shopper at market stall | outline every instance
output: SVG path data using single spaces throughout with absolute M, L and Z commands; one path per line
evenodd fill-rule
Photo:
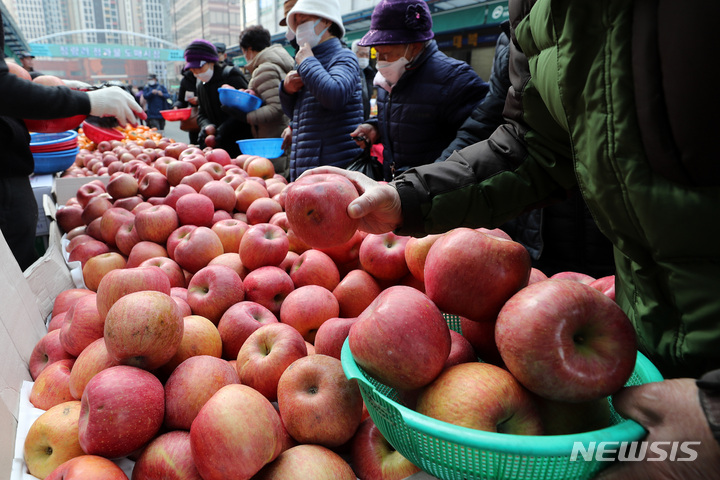
M 38 208 L 29 179 L 34 169 L 33 157 L 29 147 L 30 136 L 22 118 L 43 119 L 61 118 L 76 115 L 114 116 L 123 125 L 128 123 L 135 124 L 144 114 L 132 95 L 118 87 L 110 87 L 87 92 L 72 90 L 66 87 L 47 87 L 20 78 L 10 73 L 4 59 L 0 59 L 0 89 L 4 94 L 0 107 L 0 143 L 3 147 L 0 157 L 0 229 L 22 270 L 26 269 L 38 258 L 35 249 L 35 234 L 38 217 Z M 4 31 L 0 20 L 0 50 L 4 50 Z
M 35 70 L 34 64 L 35 56 L 25 50 L 18 55 L 19 60 L 20 58 L 21 65 L 25 70 L 29 72 L 30 75 L 33 79 L 44 74 Z
M 289 119 L 284 113 L 280 104 L 279 91 L 280 83 L 293 68 L 294 60 L 280 44 L 271 44 L 271 35 L 269 31 L 261 26 L 251 26 L 244 30 L 240 36 L 239 45 L 247 61 L 246 69 L 251 73 L 251 77 L 248 88 L 263 100 L 261 107 L 247 114 L 246 119 L 251 126 L 254 138 L 280 138 L 283 131 L 289 124 Z M 271 159 L 276 172 L 284 176 L 288 176 L 289 155 L 285 153 L 278 158 Z
M 345 33 L 338 0 L 325 1 L 317 0 L 298 0 L 287 16 L 288 27 L 295 33 L 300 48 L 295 57 L 297 68 L 287 74 L 280 87 L 280 98 L 283 110 L 291 120 L 292 136 L 290 167 L 290 180 L 294 180 L 305 170 L 322 165 L 346 166 L 361 151 L 349 135 L 362 120 L 362 88 L 357 57 L 340 41 Z
M 498 128 L 488 140 L 453 153 L 446 161 L 411 169 L 386 186 L 349 171 L 331 169 L 354 179 L 363 195 L 349 206 L 348 214 L 361 220 L 363 229 L 375 233 L 392 230 L 415 235 L 443 232 L 458 226 L 494 227 L 526 210 L 564 198 L 567 191 L 578 185 L 598 224 L 615 246 L 617 301 L 632 321 L 638 334 L 638 346 L 667 377 L 697 377 L 720 367 L 720 309 L 719 225 L 712 221 L 720 208 L 720 176 L 714 139 L 706 133 L 720 129 L 718 98 L 712 96 L 699 98 L 689 82 L 718 76 L 720 66 L 709 60 L 715 37 L 711 21 L 720 15 L 720 4 L 703 3 L 703 11 L 616 0 L 592 3 L 567 0 L 512 1 L 511 88 L 505 108 L 509 122 Z M 644 477 L 616 472 L 622 478 L 711 478 L 720 470 L 720 447 L 710 436 L 720 430 L 718 374 L 713 381 L 700 382 L 703 414 L 696 384 L 688 379 L 630 388 L 621 395 L 620 410 L 646 426 L 655 440 L 701 440 L 697 462 L 645 462 L 625 468 L 631 472 L 642 469 Z M 671 49 L 661 48 L 666 41 L 675 46 Z M 323 168 L 307 173 L 313 174 L 331 170 Z
M 247 80 L 239 68 L 232 66 L 221 67 L 218 63 L 218 55 L 214 45 L 206 40 L 196 39 L 185 50 L 184 55 L 186 62 L 186 66 L 198 80 L 197 91 L 199 109 L 197 119 L 200 130 L 198 142 L 203 149 L 206 145 L 205 140 L 209 135 L 214 136 L 215 147 L 224 149 L 233 157 L 239 156 L 240 151 L 236 141 L 253 137 L 249 124 L 234 117 L 222 109 L 222 105 L 219 98 L 218 88 L 227 85 L 237 89 L 246 89 L 248 85 Z
M 359 45 L 374 48 L 377 53 L 376 74 L 378 117 L 360 125 L 351 134 L 362 145 L 361 139 L 367 139 L 373 144 L 382 142 L 385 180 L 391 180 L 395 175 L 415 166 L 432 163 L 455 138 L 460 127 L 475 107 L 487 94 L 489 87 L 467 63 L 449 57 L 440 51 L 433 37 L 431 14 L 427 3 L 414 0 L 382 0 L 373 10 L 369 32 L 361 39 Z
M 157 75 L 153 74 L 148 74 L 148 82 L 143 89 L 143 97 L 146 102 L 146 108 L 147 118 L 146 122 L 149 127 L 154 128 L 161 132 L 165 129 L 165 120 L 160 111 L 168 109 L 169 105 L 168 101 L 171 97 L 165 86 L 158 82 Z
M 377 73 L 373 66 L 370 63 L 370 47 L 359 45 L 361 39 L 359 39 L 352 42 L 351 49 L 358 58 L 358 60 L 361 72 L 361 77 L 363 89 L 363 100 L 364 120 L 368 120 L 372 114 L 371 101 L 375 95 L 374 79 Z
M 188 133 L 189 142 L 194 145 L 198 145 L 199 128 L 197 121 L 198 98 L 196 93 L 197 87 L 197 80 L 190 69 L 184 68 L 182 72 L 182 76 L 179 87 L 178 97 L 173 106 L 175 108 L 192 108 L 191 118 L 186 121 L 181 121 L 180 128 Z

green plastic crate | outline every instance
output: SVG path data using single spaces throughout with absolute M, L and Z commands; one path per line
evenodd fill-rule
M 342 364 L 347 378 L 357 380 L 369 414 L 389 443 L 400 453 L 423 470 L 442 480 L 523 480 L 553 479 L 580 480 L 590 479 L 611 463 L 607 461 L 585 460 L 581 454 L 571 461 L 574 442 L 582 442 L 586 446 L 593 442 L 629 442 L 641 440 L 648 433 L 639 423 L 620 417 L 611 407 L 611 426 L 599 430 L 572 435 L 524 436 L 481 431 L 449 424 L 420 414 L 402 405 L 395 390 L 370 377 L 354 362 L 347 338 L 341 353 Z M 638 352 L 635 370 L 626 385 L 630 386 L 664 380 L 662 375 L 646 357 Z M 450 328 L 460 332 L 459 318 L 452 316 L 445 316 Z

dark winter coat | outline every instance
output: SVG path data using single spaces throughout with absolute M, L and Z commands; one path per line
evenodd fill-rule
M 467 63 L 449 57 L 438 50 L 436 42 L 432 40 L 412 63 L 389 93 L 379 86 L 377 90 L 378 116 L 376 122 L 372 120 L 368 122 L 377 126 L 381 141 L 384 147 L 383 153 L 386 180 L 392 180 L 392 169 L 396 174 L 411 167 L 434 162 L 455 138 L 459 129 L 475 107 L 487 94 L 489 87 L 472 69 Z
M 291 119 L 292 139 L 290 166 L 290 180 L 294 180 L 305 170 L 323 165 L 331 165 L 343 168 L 356 157 L 361 151 L 350 135 L 363 120 L 362 91 L 359 66 L 355 54 L 343 46 L 339 39 L 333 37 L 312 48 L 314 57 L 307 57 L 296 70 L 305 84 L 295 95 L 288 95 L 280 84 L 280 98 L 283 111 Z
M 524 211 L 567 196 L 569 190 L 579 188 L 600 229 L 615 245 L 617 302 L 630 317 L 638 334 L 638 346 L 666 376 L 696 376 L 720 366 L 720 301 L 716 292 L 720 291 L 720 223 L 714 221 L 720 208 L 720 176 L 716 140 L 706 133 L 720 131 L 720 98 L 711 95 L 698 98 L 696 89 L 687 87 L 687 78 L 719 78 L 720 65 L 710 59 L 719 4 L 708 2 L 702 16 L 676 5 L 673 15 L 659 16 L 654 2 L 546 0 L 510 1 L 511 22 L 517 43 L 511 43 L 511 87 L 505 115 L 513 121 L 499 128 L 488 140 L 455 153 L 444 162 L 408 172 L 395 182 L 402 201 L 403 226 L 399 233 L 446 231 L 460 225 L 495 226 Z M 692 25 L 693 35 L 678 33 L 677 25 Z M 663 49 L 660 42 L 672 42 L 674 49 Z

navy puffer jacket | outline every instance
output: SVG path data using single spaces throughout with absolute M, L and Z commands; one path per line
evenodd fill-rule
M 291 120 L 292 134 L 292 141 L 290 167 L 290 181 L 294 180 L 305 170 L 323 165 L 330 165 L 344 167 L 358 155 L 361 151 L 350 135 L 363 120 L 362 89 L 359 66 L 355 54 L 343 46 L 338 38 L 333 37 L 313 48 L 314 57 L 309 57 L 303 61 L 297 70 L 304 83 L 304 87 L 294 95 L 288 95 L 280 84 L 280 97 L 283 110 Z
M 384 150 L 385 179 L 389 181 L 392 177 L 391 168 L 397 173 L 412 167 L 433 163 L 456 137 L 459 129 L 475 107 L 488 93 L 489 87 L 467 63 L 451 58 L 439 51 L 436 43 L 433 39 L 427 45 L 419 57 L 410 64 L 408 69 L 389 93 L 378 87 L 378 115 L 376 124 Z

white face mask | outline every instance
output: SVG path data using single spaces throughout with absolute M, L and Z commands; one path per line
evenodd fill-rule
M 376 66 L 379 74 L 385 78 L 390 85 L 395 85 L 401 77 L 406 71 L 406 66 L 409 62 L 409 60 L 403 56 L 397 60 L 392 62 L 384 61 L 377 61 Z
M 321 32 L 319 34 L 315 32 L 315 27 L 322 21 L 318 18 L 315 22 L 309 21 L 303 23 L 297 26 L 295 33 L 296 35 L 298 45 L 302 47 L 305 43 L 309 44 L 310 48 L 313 48 L 319 44 L 322 37 L 329 27 L 327 27 Z
M 147 83 L 151 86 L 153 86 L 157 85 L 157 81 L 153 80 L 152 80 Z
M 363 58 L 365 57 L 361 58 L 358 58 L 358 61 L 361 71 L 369 66 L 369 58 Z
M 287 40 L 289 42 L 295 39 L 295 32 L 288 28 L 288 29 L 285 34 L 285 37 Z
M 214 72 L 214 68 L 211 66 L 204 72 L 200 73 L 196 75 L 197 78 L 204 83 L 207 83 L 212 77 Z

